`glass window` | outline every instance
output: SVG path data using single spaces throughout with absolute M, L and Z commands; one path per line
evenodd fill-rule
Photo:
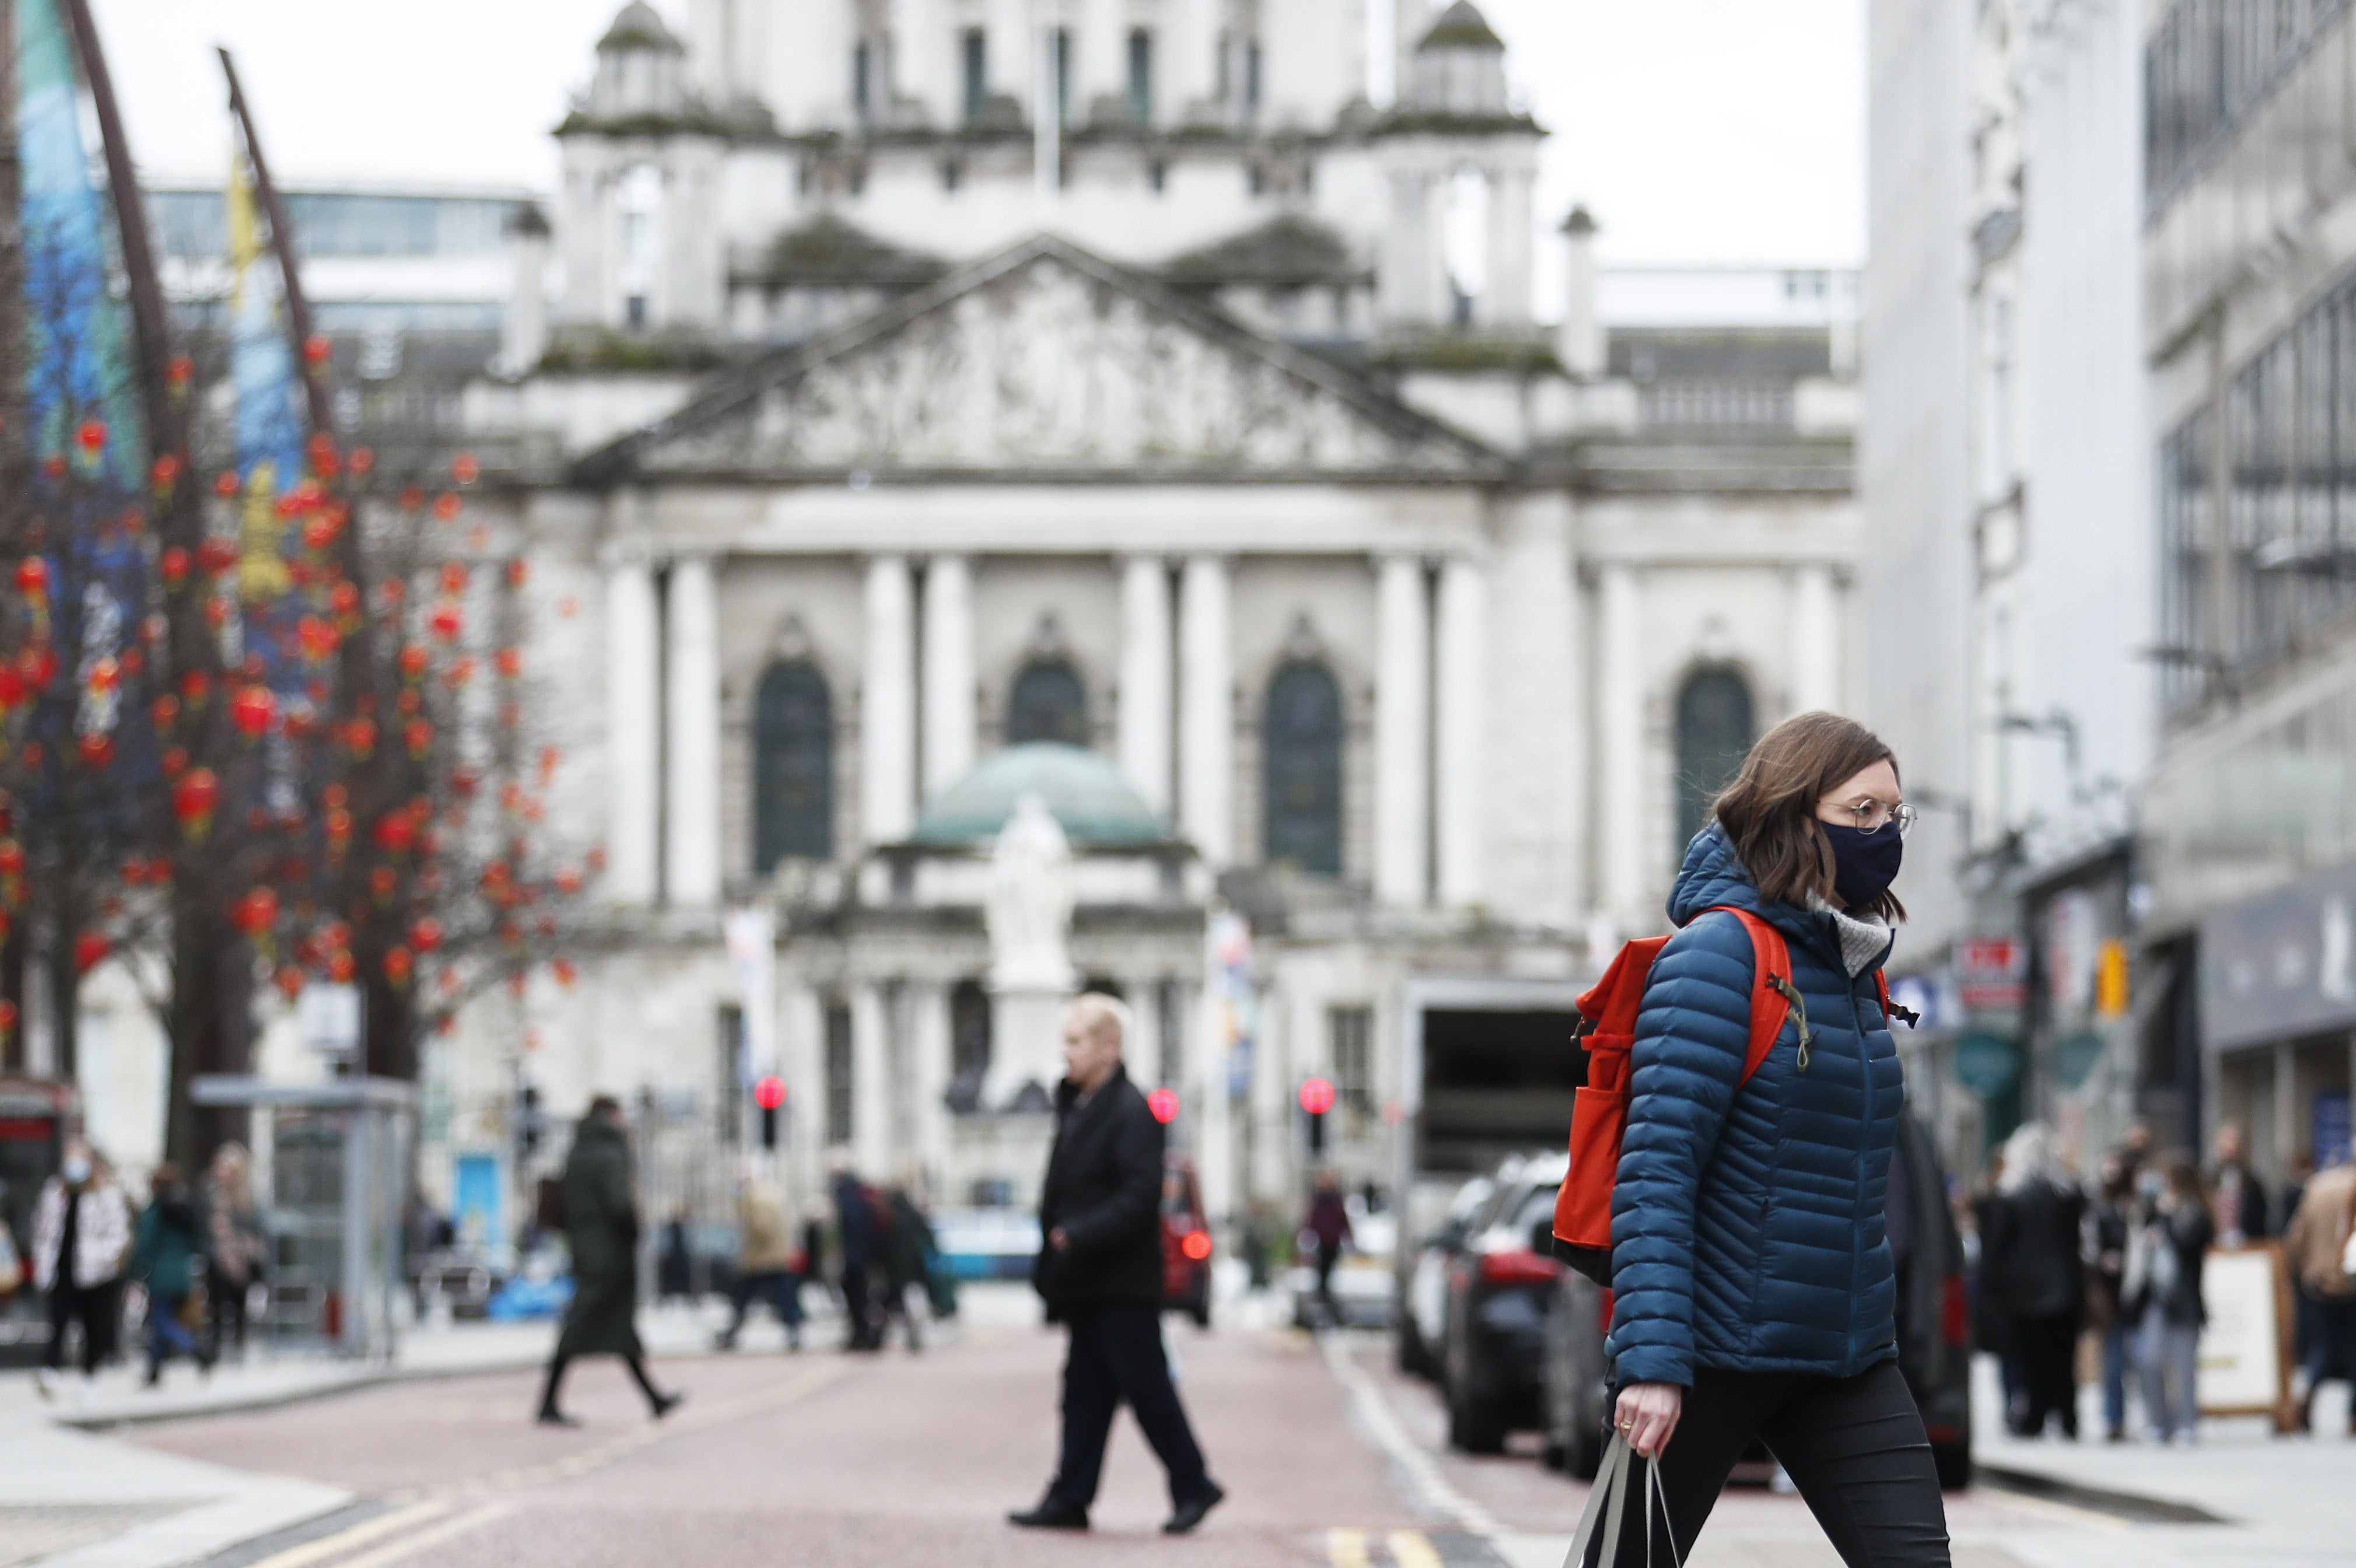
M 855 1135 L 854 1061 L 851 1013 L 848 1006 L 839 1002 L 827 1005 L 824 1023 L 825 1043 L 826 1139 L 830 1145 L 849 1144 Z
M 1323 664 L 1297 660 L 1281 667 L 1270 682 L 1263 720 L 1265 819 L 1265 860 L 1312 875 L 1338 875 L 1342 869 L 1342 752 L 1344 726 L 1341 693 L 1334 679 Z
M 982 1090 L 991 1062 L 992 1045 L 991 1000 L 981 982 L 968 978 L 952 988 L 949 999 L 952 1055 L 951 1078 L 946 1100 L 952 1112 L 964 1115 L 980 1109 Z
M 986 33 L 980 28 L 967 28 L 961 36 L 963 119 L 969 124 L 980 122 L 986 107 L 988 92 Z
M 832 737 L 830 696 L 822 674 L 806 660 L 775 665 L 764 675 L 756 694 L 755 716 L 755 870 L 766 875 L 786 857 L 827 858 L 832 854 Z
M 1151 30 L 1141 27 L 1130 30 L 1128 40 L 1128 113 L 1131 123 L 1141 125 L 1151 124 L 1153 103 L 1152 85 L 1153 39 Z
M 1030 663 L 1019 675 L 1011 693 L 1005 728 L 1006 744 L 1014 745 L 1040 742 L 1056 742 L 1086 747 L 1090 741 L 1085 689 L 1079 677 L 1069 663 L 1058 659 Z
M 1051 48 L 1056 123 L 1059 126 L 1070 124 L 1072 48 L 1069 28 L 1058 27 L 1053 31 Z
M 1330 1051 L 1337 1100 L 1354 1133 L 1374 1113 L 1372 1033 L 1372 1008 L 1361 1005 L 1333 1007 L 1329 1012 Z
M 1711 802 L 1732 778 L 1755 738 L 1753 703 L 1745 680 L 1733 669 L 1716 667 L 1697 671 L 1687 678 L 1677 698 L 1676 719 L 1678 835 L 1676 849 L 1681 861 L 1687 844 L 1710 821 Z

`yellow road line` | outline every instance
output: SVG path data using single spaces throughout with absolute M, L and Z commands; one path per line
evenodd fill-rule
M 1328 1559 L 1333 1568 L 1371 1568 L 1367 1548 L 1367 1532 L 1359 1529 L 1333 1528 L 1327 1532 Z
M 513 1511 L 513 1505 L 505 1501 L 487 1504 L 380 1546 L 344 1562 L 338 1568 L 380 1568 L 462 1535 Z
M 1398 1568 L 1443 1568 L 1442 1558 L 1422 1532 L 1414 1530 L 1393 1530 L 1388 1533 L 1387 1541 L 1391 1555 Z
M 250 1568 L 304 1568 L 394 1532 L 427 1521 L 448 1511 L 449 1503 L 429 1500 L 380 1514 L 343 1530 L 294 1546 L 252 1563 Z

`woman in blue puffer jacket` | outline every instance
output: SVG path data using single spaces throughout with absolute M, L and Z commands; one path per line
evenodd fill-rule
M 1860 725 L 1814 712 L 1781 724 L 1754 746 L 1686 854 L 1668 910 L 1680 928 L 1652 967 L 1633 1045 L 1630 1109 L 1612 1204 L 1614 1316 L 1606 1346 L 1619 1390 L 1613 1419 L 1635 1453 L 1658 1464 L 1665 1511 L 1630 1509 L 1619 1562 L 1644 1562 L 1647 1527 L 1672 1531 L 1679 1555 L 1688 1552 L 1736 1459 L 1756 1436 L 1776 1455 L 1851 1568 L 1916 1568 L 1950 1563 L 1942 1499 L 1924 1427 L 1895 1360 L 1893 1267 L 1883 1232 L 1885 1184 L 1904 1084 L 1874 982 L 1903 910 L 1890 889 L 1911 819 L 1890 750 Z M 1753 979 L 1752 941 L 1728 906 L 1752 911 L 1784 936 L 1808 1038 L 1791 1022 L 1751 1079 L 1741 1082 Z

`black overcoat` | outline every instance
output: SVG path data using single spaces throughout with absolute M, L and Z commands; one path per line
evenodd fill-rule
M 564 1217 L 573 1263 L 574 1294 L 566 1311 L 558 1349 L 561 1356 L 604 1353 L 635 1357 L 642 1353 L 634 1321 L 637 1303 L 637 1247 L 640 1232 L 626 1141 L 621 1130 L 602 1117 L 588 1117 L 580 1123 L 562 1179 Z
M 1041 1197 L 1042 1248 L 1033 1281 L 1054 1316 L 1072 1307 L 1113 1304 L 1160 1305 L 1162 1299 L 1162 1263 L 1159 1214 L 1165 1133 L 1123 1067 L 1083 1102 L 1069 1079 L 1059 1085 L 1056 1096 L 1056 1132 Z M 1059 1252 L 1049 1239 L 1059 1227 L 1067 1236 L 1069 1247 Z

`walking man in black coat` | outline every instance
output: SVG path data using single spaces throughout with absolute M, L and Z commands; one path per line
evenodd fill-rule
M 545 1424 L 570 1426 L 578 1423 L 558 1405 L 561 1386 L 570 1361 L 581 1355 L 611 1354 L 621 1358 L 647 1399 L 651 1413 L 659 1420 L 684 1397 L 657 1389 L 648 1376 L 635 1324 L 639 1219 L 619 1105 L 611 1096 L 599 1095 L 592 1101 L 578 1127 L 561 1182 L 564 1229 L 570 1240 L 575 1288 L 546 1376 L 537 1420 Z
M 1225 1496 L 1210 1477 L 1171 1378 L 1161 1330 L 1162 1277 L 1159 1208 L 1165 1132 L 1121 1065 L 1129 1014 L 1117 999 L 1090 993 L 1076 999 L 1066 1015 L 1063 1037 L 1067 1073 L 1056 1092 L 1056 1131 L 1041 1198 L 1042 1249 L 1033 1276 L 1051 1319 L 1066 1324 L 1069 1338 L 1062 1388 L 1062 1441 L 1057 1470 L 1039 1505 L 1010 1515 L 1011 1523 L 1030 1528 L 1085 1530 L 1098 1487 L 1109 1426 L 1120 1403 L 1128 1402 L 1167 1475 L 1174 1511 L 1162 1529 L 1171 1534 L 1191 1531 Z

